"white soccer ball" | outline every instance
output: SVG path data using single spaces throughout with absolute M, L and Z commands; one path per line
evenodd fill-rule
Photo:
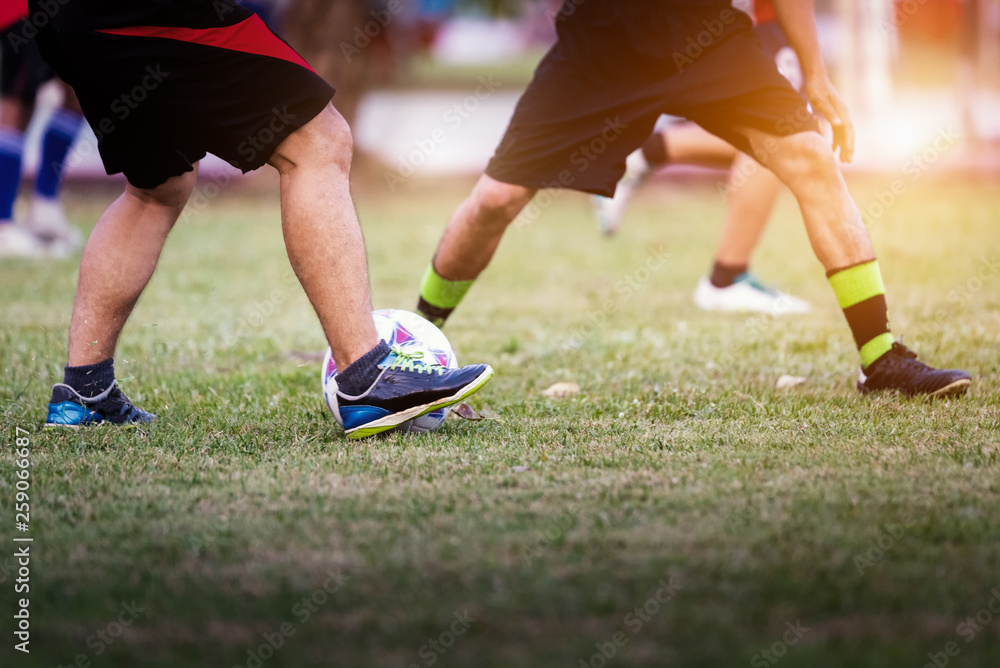
M 411 312 L 394 309 L 385 309 L 372 312 L 378 336 L 392 347 L 396 347 L 407 353 L 421 353 L 423 361 L 453 369 L 458 367 L 457 358 L 448 339 L 440 329 L 419 315 Z M 325 400 L 338 423 L 343 426 L 337 400 L 336 365 L 331 350 L 327 349 L 322 369 L 322 387 Z M 441 426 L 450 412 L 451 406 L 424 415 L 404 423 L 393 430 L 412 433 L 427 433 Z

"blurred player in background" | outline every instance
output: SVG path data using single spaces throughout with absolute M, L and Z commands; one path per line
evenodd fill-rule
M 76 92 L 89 124 L 103 136 L 98 146 L 107 172 L 125 174 L 126 190 L 100 217 L 84 249 L 70 328 L 69 353 L 63 381 L 53 387 L 46 420 L 47 427 L 77 427 L 101 423 L 147 423 L 157 417 L 135 406 L 116 383 L 113 359 L 122 329 L 156 268 L 164 244 L 196 184 L 198 163 L 209 151 L 246 173 L 270 163 L 280 174 L 282 229 L 289 261 L 316 312 L 340 372 L 336 377 L 339 411 L 349 438 L 368 437 L 465 398 L 483 387 L 493 374 L 489 365 L 473 365 L 451 370 L 405 354 L 379 339 L 372 316 L 365 244 L 348 188 L 353 141 L 349 126 L 330 102 L 335 90 L 257 16 L 232 0 L 100 0 L 62 0 L 59 9 L 37 32 L 41 54 Z M 129 113 L 110 118 L 108 110 L 139 84 L 144 92 L 135 97 Z M 43 13 L 39 0 L 27 1 L 32 15 Z
M 670 164 L 686 164 L 713 167 L 730 166 L 729 180 L 726 187 L 727 201 L 726 215 L 710 276 L 701 278 L 694 294 L 694 303 L 703 310 L 729 312 L 763 312 L 775 315 L 808 312 L 811 306 L 805 301 L 763 284 L 749 269 L 751 256 L 758 244 L 776 202 L 781 185 L 779 179 L 749 156 L 693 123 L 685 122 L 672 124 L 651 136 L 641 148 L 627 157 L 625 175 L 618 184 L 614 197 L 593 196 L 593 201 L 600 229 L 605 235 L 614 236 L 620 229 L 628 203 L 641 184 L 656 170 Z M 778 21 L 771 0 L 754 0 L 753 7 L 756 33 L 766 53 L 773 57 L 780 73 L 797 89 L 802 89 L 803 79 L 798 59 Z
M 418 305 L 420 312 L 439 324 L 447 319 L 495 254 L 505 229 L 541 188 L 568 188 L 611 198 L 625 170 L 625 158 L 648 139 L 661 113 L 686 118 L 758 159 L 789 187 L 800 204 L 807 233 L 852 331 L 861 362 L 859 391 L 896 390 L 904 394 L 945 395 L 965 393 L 972 380 L 964 370 L 937 370 L 922 363 L 890 333 L 884 282 L 867 230 L 838 167 L 835 151 L 848 162 L 854 149 L 854 130 L 844 103 L 830 81 L 820 53 L 814 3 L 810 0 L 774 0 L 777 16 L 801 62 L 808 101 L 833 124 L 833 150 L 804 98 L 781 74 L 753 32 L 750 17 L 733 9 L 730 0 L 682 0 L 602 2 L 566 0 L 556 18 L 558 41 L 541 61 L 485 174 L 451 218 L 423 280 Z
M 41 57 L 35 40 L 25 36 L 35 34 L 24 30 L 24 15 L 11 3 L 5 2 L 0 33 L 0 257 L 38 258 L 52 256 L 63 256 L 81 246 L 82 233 L 68 222 L 59 203 L 59 194 L 64 166 L 71 147 L 82 125 L 83 117 L 75 96 L 68 86 L 62 85 L 63 104 L 52 113 L 43 132 L 40 161 L 27 216 L 22 224 L 14 224 L 14 209 L 21 183 L 25 136 L 35 110 L 36 99 L 41 86 L 56 77 Z

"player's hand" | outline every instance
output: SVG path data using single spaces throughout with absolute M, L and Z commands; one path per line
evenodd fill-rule
M 840 161 L 847 163 L 852 161 L 855 144 L 855 130 L 845 103 L 826 74 L 822 75 L 806 82 L 806 94 L 814 109 L 826 117 L 832 127 L 833 133 L 833 150 L 839 149 Z

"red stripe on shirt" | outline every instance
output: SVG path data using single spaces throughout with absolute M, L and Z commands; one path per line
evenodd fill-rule
M 179 27 L 137 26 L 109 29 L 101 29 L 96 32 L 118 35 L 169 39 L 276 58 L 297 64 L 314 72 L 313 68 L 293 49 L 274 34 L 258 16 L 254 15 L 234 25 L 219 28 L 197 29 Z

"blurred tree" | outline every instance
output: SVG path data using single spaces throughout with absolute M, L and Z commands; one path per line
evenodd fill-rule
M 353 122 L 361 98 L 368 82 L 368 75 L 372 54 L 371 46 L 381 39 L 385 39 L 384 30 L 398 17 L 388 12 L 378 12 L 370 0 L 290 0 L 284 23 L 284 35 L 291 45 L 298 50 L 320 75 L 337 88 L 334 105 L 349 122 Z

